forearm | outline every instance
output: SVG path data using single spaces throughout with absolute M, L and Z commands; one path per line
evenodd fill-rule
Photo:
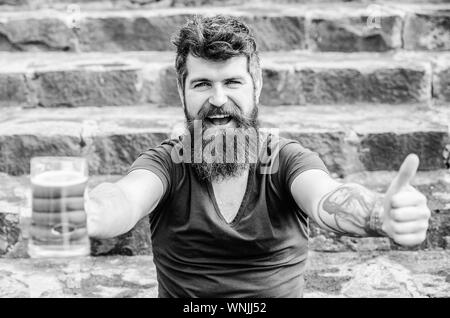
M 348 183 L 340 186 L 323 197 L 320 201 L 314 216 L 318 224 L 325 228 L 338 233 L 353 236 L 382 236 L 386 235 L 381 228 L 381 217 L 384 208 L 383 203 L 383 195 L 368 189 L 363 186 L 353 183 Z
M 132 229 L 139 220 L 137 215 L 128 199 L 120 187 L 113 183 L 102 183 L 93 189 L 88 195 L 88 199 L 86 203 L 86 210 L 88 217 L 88 227 L 89 235 L 98 238 L 107 238 L 114 237 L 127 232 Z

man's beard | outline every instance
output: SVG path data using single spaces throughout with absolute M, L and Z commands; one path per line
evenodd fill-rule
M 203 181 L 207 180 L 211 182 L 218 181 L 241 175 L 244 171 L 256 163 L 258 151 L 259 135 L 258 109 L 256 103 L 248 117 L 244 115 L 239 108 L 233 102 L 229 101 L 221 107 L 216 107 L 207 103 L 203 106 L 196 118 L 190 117 L 185 108 L 185 112 L 190 140 L 191 158 L 199 158 L 200 154 L 195 154 L 195 150 L 200 150 L 194 146 L 200 141 L 195 139 L 201 137 L 202 151 L 201 157 L 199 161 L 193 160 L 191 163 L 193 169 L 198 178 Z M 236 128 L 222 128 L 219 126 L 206 127 L 207 117 L 215 115 L 229 115 L 236 124 Z M 199 129 L 199 121 L 201 121 L 201 135 L 194 132 L 195 128 Z

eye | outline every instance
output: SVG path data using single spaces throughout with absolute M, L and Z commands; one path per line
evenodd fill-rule
M 236 80 L 230 80 L 226 81 L 226 84 L 227 86 L 236 87 L 242 84 L 240 81 Z
M 192 87 L 195 88 L 200 88 L 209 86 L 210 85 L 206 82 L 200 82 L 196 84 Z

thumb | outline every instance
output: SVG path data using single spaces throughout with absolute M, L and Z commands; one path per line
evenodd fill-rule
M 403 188 L 407 186 L 414 177 L 417 171 L 419 164 L 419 157 L 415 154 L 409 154 L 403 162 L 401 166 L 397 175 L 391 183 L 386 193 L 386 198 L 389 199 Z

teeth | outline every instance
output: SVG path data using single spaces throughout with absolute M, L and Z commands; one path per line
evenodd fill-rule
M 224 118 L 229 116 L 227 115 L 214 115 L 212 116 L 208 116 L 208 118 L 213 118 L 211 119 L 220 118 Z

